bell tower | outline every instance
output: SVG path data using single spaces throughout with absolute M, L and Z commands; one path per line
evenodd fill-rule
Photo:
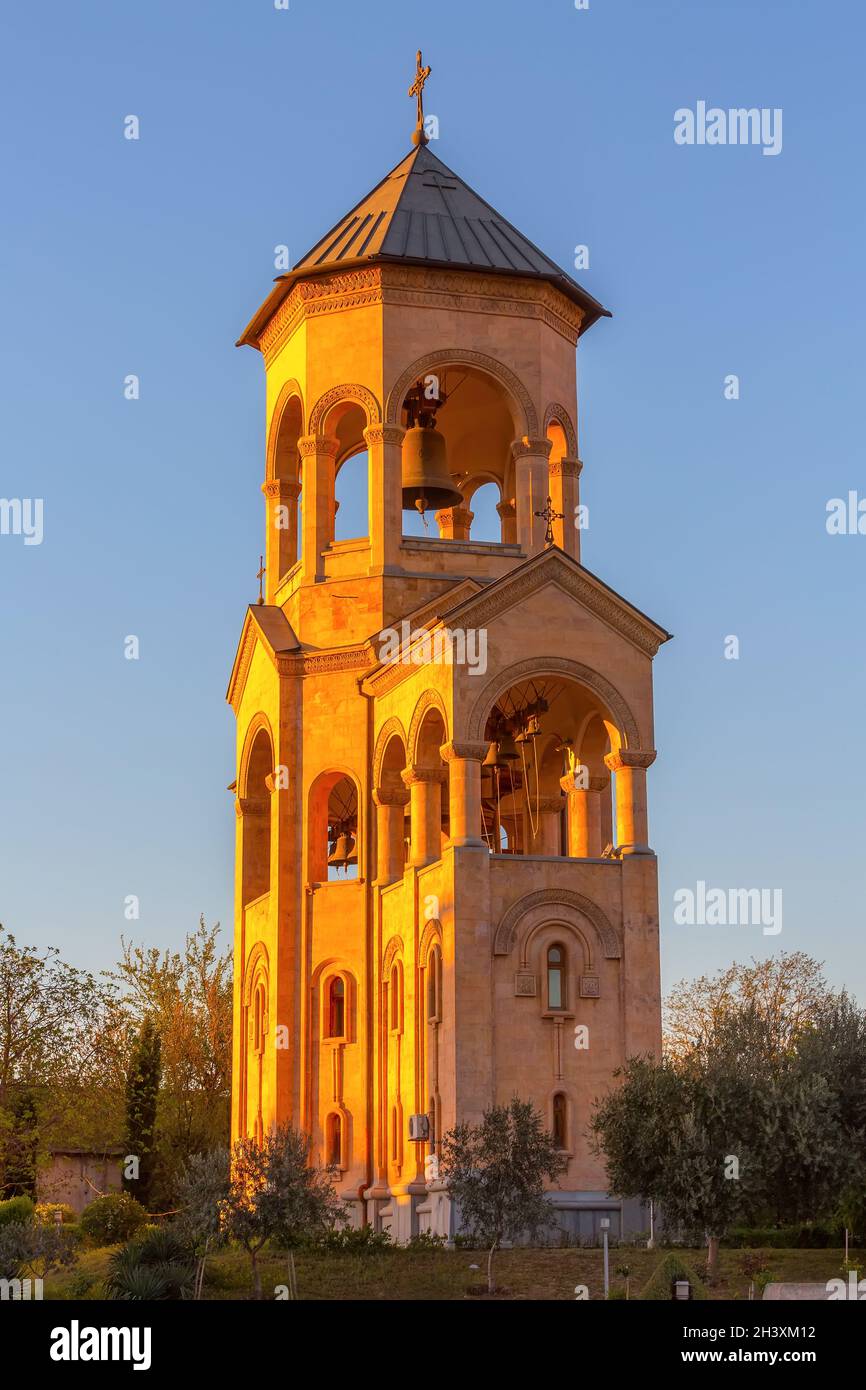
M 265 574 L 264 600 L 247 610 L 227 696 L 237 717 L 235 971 L 232 1135 L 260 1135 L 280 1120 L 304 1128 L 359 1225 L 368 1220 L 402 1240 L 422 1229 L 452 1234 L 455 1216 L 436 1162 L 443 1132 L 517 1093 L 541 1109 L 569 1164 L 554 1199 L 564 1226 L 588 1234 L 604 1212 L 627 1225 L 630 1213 L 604 1191 L 604 1170 L 586 1142 L 591 1103 L 629 1054 L 659 1049 L 660 1019 L 656 861 L 648 837 L 646 779 L 654 757 L 651 659 L 669 634 L 581 565 L 576 346 L 606 310 L 431 152 L 423 126 L 423 89 L 429 74 L 420 56 L 411 94 L 419 104 L 412 151 L 275 285 L 239 340 L 261 352 L 266 371 Z M 366 471 L 367 501 L 354 538 L 337 539 L 338 489 L 343 468 Z M 483 486 L 497 493 L 498 539 L 474 537 L 473 498 Z

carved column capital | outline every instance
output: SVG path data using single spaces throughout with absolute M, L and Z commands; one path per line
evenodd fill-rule
M 269 799 L 263 798 L 237 797 L 235 803 L 236 814 L 239 818 L 249 816 L 260 816 L 265 815 L 269 807 Z
M 410 791 L 383 787 L 373 791 L 373 802 L 378 807 L 404 807 L 410 803 Z
M 439 752 L 445 762 L 450 763 L 456 760 L 465 760 L 482 762 L 487 755 L 490 746 L 488 742 L 465 741 L 455 740 L 441 746 Z
M 551 477 L 579 478 L 584 465 L 580 459 L 571 457 L 565 457 L 549 463 L 549 473 Z
M 364 430 L 364 438 L 369 447 L 381 444 L 392 445 L 402 445 L 406 430 L 400 425 L 383 423 L 371 425 Z
M 266 498 L 271 501 L 287 502 L 297 500 L 301 492 L 301 482 L 291 479 L 275 479 L 264 482 L 261 489 Z
M 431 768 L 414 767 L 404 769 L 400 775 L 405 787 L 410 788 L 414 785 L 433 784 L 444 784 L 447 774 L 444 768 Z
M 614 773 L 624 769 L 648 769 L 656 759 L 657 754 L 655 750 L 644 751 L 624 748 L 617 752 L 606 755 L 604 761 L 609 770 Z
M 548 459 L 553 446 L 552 441 L 546 438 L 536 438 L 524 437 L 514 441 L 511 446 L 512 455 L 517 460 L 526 457 L 532 457 Z
M 339 440 L 335 437 L 315 435 L 299 437 L 297 444 L 298 450 L 302 458 L 321 456 L 336 458 L 341 446 Z
M 516 517 L 516 506 L 513 499 L 501 502 L 496 506 L 496 510 L 501 520 L 512 519 Z

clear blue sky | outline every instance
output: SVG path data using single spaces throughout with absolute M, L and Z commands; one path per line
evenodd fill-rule
M 71 961 L 98 968 L 113 962 L 122 930 L 155 945 L 176 945 L 201 914 L 231 924 L 233 719 L 223 697 L 246 602 L 254 598 L 263 527 L 263 370 L 259 356 L 232 343 L 271 285 L 276 243 L 298 257 L 408 151 L 414 111 L 406 93 L 419 43 L 434 70 L 427 103 L 442 125 L 435 152 L 566 268 L 578 243 L 590 245 L 591 268 L 577 276 L 616 316 L 592 328 L 579 353 L 584 497 L 592 518 L 583 556 L 588 566 L 677 635 L 656 660 L 657 763 L 650 774 L 652 841 L 660 856 L 664 984 L 764 951 L 803 949 L 825 960 L 829 977 L 866 995 L 865 536 L 827 536 L 826 501 L 866 487 L 863 446 L 863 9 L 852 3 L 596 0 L 582 13 L 569 1 L 295 1 L 282 13 L 268 0 L 7 6 L 0 97 L 6 144 L 3 184 L 2 497 L 44 497 L 44 544 L 0 536 L 3 762 L 0 819 L 0 919 L 24 940 L 57 944 Z M 702 879 L 710 886 L 783 888 L 784 930 L 674 926 L 673 893 Z M 783 108 L 783 150 L 674 145 L 674 111 L 697 104 Z M 124 922 L 126 895 L 140 896 L 141 921 Z M 141 400 L 124 400 L 123 378 L 140 375 Z M 724 660 L 725 635 L 740 636 L 741 660 Z M 140 116 L 140 141 L 122 138 L 126 115 Z M 725 401 L 723 379 L 738 374 L 742 398 Z M 140 637 L 140 661 L 123 659 L 126 635 Z

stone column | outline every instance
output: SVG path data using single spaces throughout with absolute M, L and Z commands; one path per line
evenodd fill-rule
M 438 860 L 441 856 L 441 788 L 444 777 L 443 769 L 415 768 L 406 768 L 401 775 L 405 786 L 409 788 L 411 809 L 411 844 L 409 862 L 413 867 L 420 867 Z
M 486 847 L 482 836 L 481 801 L 481 763 L 488 753 L 489 743 L 454 741 L 442 746 L 440 752 L 443 760 L 449 764 L 449 779 L 450 843 L 456 847 Z
M 548 470 L 548 460 L 552 445 L 552 440 L 526 438 L 513 442 L 512 451 L 515 461 L 515 495 L 517 542 L 527 555 L 533 555 L 544 548 L 546 524 L 534 514 L 545 509 L 549 489 Z
M 536 831 L 533 835 L 531 822 L 528 813 L 525 820 L 526 827 L 531 837 L 529 853 L 548 857 L 561 857 L 561 814 L 563 806 L 562 796 L 541 797 L 538 802 Z M 535 808 L 535 798 L 532 797 L 533 809 Z
M 580 553 L 580 534 L 576 525 L 576 511 L 579 500 L 579 477 L 583 465 L 579 459 L 564 457 L 549 464 L 549 493 L 554 511 L 560 514 L 562 519 L 553 521 L 554 543 L 572 557 L 578 560 Z
M 302 436 L 297 443 L 302 460 L 302 483 L 304 499 L 302 547 L 302 575 L 304 583 L 313 583 L 324 579 L 323 552 L 332 539 L 331 530 L 334 513 L 334 466 L 339 447 L 338 439 L 322 436 Z
M 652 854 L 648 841 L 646 770 L 655 760 L 657 752 L 621 748 L 618 752 L 607 755 L 604 760 L 609 770 L 616 775 L 616 830 L 617 846 L 622 854 Z
M 496 509 L 502 523 L 501 538 L 502 543 L 515 544 L 517 539 L 516 506 L 514 500 L 500 502 Z
M 466 508 L 457 506 L 439 511 L 435 514 L 439 529 L 440 539 L 467 541 L 470 539 L 471 524 L 474 519 L 474 514 Z
M 410 798 L 408 791 L 381 788 L 373 793 L 373 799 L 377 809 L 377 885 L 384 886 L 402 878 L 405 864 L 404 843 L 404 812 Z
M 390 424 L 377 424 L 367 428 L 364 433 L 369 463 L 368 478 L 370 552 L 370 570 L 372 574 L 395 573 L 400 569 L 400 549 L 402 541 L 402 447 L 405 431 L 401 426 Z
M 273 605 L 275 592 L 281 581 L 297 561 L 298 525 L 298 501 L 301 491 L 301 484 L 297 480 L 285 479 L 275 479 L 262 484 L 262 490 L 266 499 L 266 601 Z

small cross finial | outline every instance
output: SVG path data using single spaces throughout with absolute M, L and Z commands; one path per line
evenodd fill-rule
M 417 123 L 413 138 L 414 143 L 425 145 L 429 143 L 424 127 L 423 95 L 425 85 L 433 70 L 428 66 L 424 67 L 421 50 L 417 51 L 417 68 L 414 83 L 410 86 L 408 95 L 417 97 Z
M 260 556 L 260 566 L 256 576 L 259 581 L 259 596 L 257 602 L 258 605 L 264 605 L 263 584 L 263 580 L 267 571 L 263 563 L 263 556 Z
M 542 511 L 537 511 L 533 514 L 540 519 L 545 520 L 546 524 L 545 545 L 550 546 L 554 544 L 553 522 L 556 520 L 564 520 L 563 514 L 558 513 L 553 509 L 552 500 L 549 495 L 546 502 L 546 506 Z

